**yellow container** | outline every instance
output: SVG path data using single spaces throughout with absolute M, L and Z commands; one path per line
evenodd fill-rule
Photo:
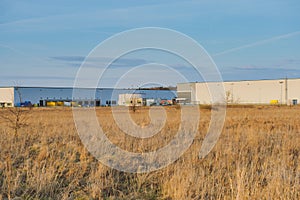
M 50 101 L 49 103 L 48 101 L 46 105 L 50 107 L 52 106 L 56 106 L 56 102 L 54 102 Z
M 270 103 L 271 105 L 275 105 L 279 104 L 279 101 L 277 100 L 271 100 Z
M 71 106 L 76 107 L 78 106 L 78 102 L 72 101 L 71 104 Z
M 55 105 L 60 106 L 64 106 L 64 102 L 63 101 L 59 101 L 55 103 L 57 104 Z

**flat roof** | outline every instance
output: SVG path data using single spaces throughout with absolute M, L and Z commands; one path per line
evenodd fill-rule
M 34 86 L 0 86 L 0 88 L 27 88 L 44 89 L 81 89 L 98 90 L 147 90 L 164 91 L 169 91 L 166 89 L 149 88 L 107 88 L 97 88 L 77 87 L 50 87 Z
M 34 86 L 0 86 L 0 88 L 29 88 L 50 89 L 92 89 L 109 90 L 113 89 L 118 90 L 132 90 L 134 89 L 126 88 L 88 88 L 82 87 L 84 88 L 76 87 L 50 87 Z M 136 90 L 138 90 L 137 88 Z
M 274 81 L 279 80 L 277 81 L 282 80 L 300 80 L 300 78 L 280 78 L 278 79 L 266 79 L 250 80 L 230 80 L 222 81 L 223 83 L 230 82 L 244 82 L 259 81 Z M 178 83 L 176 84 L 181 84 L 196 83 L 213 83 L 218 81 L 203 81 L 199 82 L 195 81 L 197 82 L 187 82 Z

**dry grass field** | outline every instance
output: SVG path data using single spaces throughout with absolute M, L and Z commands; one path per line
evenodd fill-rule
M 217 144 L 207 157 L 201 160 L 197 157 L 210 120 L 210 110 L 202 107 L 199 130 L 191 147 L 177 161 L 165 168 L 154 172 L 141 174 L 132 174 L 117 171 L 103 165 L 94 158 L 84 147 L 76 131 L 72 115 L 72 110 L 67 108 L 35 108 L 23 114 L 24 123 L 15 132 L 13 123 L 0 118 L 0 199 L 163 199 L 167 200 L 188 199 L 300 199 L 300 107 L 256 106 L 252 107 L 231 107 L 227 109 L 227 115 L 223 131 Z M 135 152 L 151 151 L 166 145 L 176 133 L 180 120 L 180 109 L 176 107 L 166 107 L 168 119 L 166 124 L 160 133 L 149 139 L 136 139 L 121 132 L 113 121 L 110 108 L 96 108 L 100 123 L 110 140 L 124 149 Z M 148 110 L 145 108 L 130 114 L 134 121 L 141 126 L 149 124 Z M 6 116 L 15 117 L 6 109 L 0 109 L 0 116 Z

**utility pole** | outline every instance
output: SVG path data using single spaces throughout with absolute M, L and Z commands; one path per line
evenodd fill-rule
M 283 96 L 282 98 L 283 94 L 283 90 L 282 92 L 283 87 L 282 89 L 282 83 L 283 85 L 284 81 L 279 81 L 280 85 L 280 105 L 283 105 Z
M 286 105 L 288 105 L 288 79 L 286 75 L 285 82 L 285 97 Z

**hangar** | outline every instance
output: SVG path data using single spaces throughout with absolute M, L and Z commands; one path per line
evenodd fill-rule
M 285 79 L 266 80 L 232 81 L 221 82 L 217 84 L 223 84 L 225 89 L 226 97 L 225 101 L 229 104 L 281 104 L 290 105 L 299 103 L 300 97 L 300 79 L 290 79 L 285 78 Z M 177 83 L 177 92 L 178 98 L 182 103 L 193 104 L 211 104 L 211 98 L 210 93 L 208 89 L 208 85 L 214 82 L 194 82 L 190 83 Z

